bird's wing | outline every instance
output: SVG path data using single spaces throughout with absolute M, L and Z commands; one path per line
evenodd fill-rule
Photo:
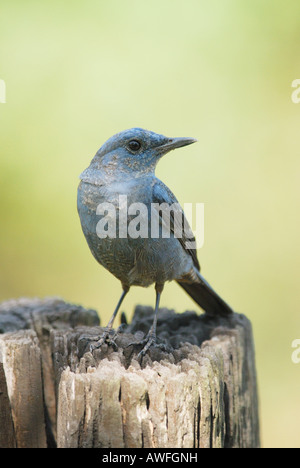
M 187 248 L 187 244 L 194 243 L 196 246 L 195 238 L 190 227 L 186 218 L 184 212 L 176 198 L 169 188 L 158 179 L 153 183 L 152 199 L 153 203 L 156 203 L 160 205 L 163 203 L 167 203 L 170 207 L 172 204 L 174 209 L 170 210 L 170 230 L 172 233 L 181 232 L 182 236 L 177 238 L 178 240 L 186 251 L 192 258 L 195 267 L 200 271 L 200 265 L 197 256 L 196 248 Z M 162 213 L 160 209 L 159 216 L 162 217 Z

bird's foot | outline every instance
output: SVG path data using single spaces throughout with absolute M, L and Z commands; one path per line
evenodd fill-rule
M 139 352 L 137 357 L 138 359 L 144 357 L 150 348 L 158 348 L 166 352 L 170 352 L 171 350 L 170 346 L 167 345 L 163 343 L 157 343 L 156 340 L 156 335 L 152 333 L 149 333 L 145 338 L 141 340 L 136 342 L 132 342 L 127 345 L 126 348 L 130 346 L 143 346 L 142 350 Z
M 123 330 L 125 326 L 124 324 L 121 324 L 115 332 L 111 327 L 105 327 L 103 333 L 95 343 L 91 343 L 90 346 L 90 352 L 92 353 L 95 349 L 99 349 L 104 343 L 106 343 L 114 348 L 115 352 L 118 348 L 118 346 L 115 341 L 118 336 Z
M 99 349 L 104 343 L 110 344 L 115 348 L 117 348 L 117 346 L 113 338 L 114 337 L 110 337 L 110 332 L 113 331 L 109 328 L 105 328 L 103 333 L 96 342 L 90 344 L 90 351 L 92 354 L 95 349 Z

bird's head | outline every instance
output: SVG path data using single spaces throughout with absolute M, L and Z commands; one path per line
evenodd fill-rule
M 83 180 L 93 179 L 95 184 L 95 171 L 100 171 L 112 176 L 117 174 L 121 176 L 137 177 L 154 172 L 157 163 L 162 156 L 172 150 L 181 147 L 191 144 L 198 140 L 191 138 L 169 138 L 157 133 L 139 128 L 133 128 L 121 132 L 108 139 L 97 152 L 88 169 L 82 173 L 81 178 Z

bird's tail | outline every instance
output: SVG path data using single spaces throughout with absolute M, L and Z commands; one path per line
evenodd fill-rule
M 230 315 L 233 311 L 229 305 L 217 294 L 209 284 L 195 268 L 196 273 L 199 281 L 191 283 L 186 282 L 177 280 L 178 283 L 191 297 L 207 314 L 215 316 L 219 315 L 224 316 Z

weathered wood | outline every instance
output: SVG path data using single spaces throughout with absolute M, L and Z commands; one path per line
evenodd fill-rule
M 31 330 L 7 333 L 1 337 L 0 346 L 10 403 L 11 407 L 17 446 L 20 448 L 41 448 L 46 447 L 46 439 L 44 417 L 43 396 L 41 370 L 41 357 L 36 334 Z
M 0 379 L 0 392 L 3 387 L 9 398 L 10 406 L 8 407 L 6 400 L 0 402 L 1 415 L 0 440 L 2 447 L 10 447 L 13 443 L 18 447 L 52 447 L 56 445 L 56 385 L 54 367 L 51 352 L 51 333 L 60 330 L 69 330 L 79 324 L 90 325 L 97 325 L 99 321 L 96 311 L 86 310 L 79 306 L 68 304 L 59 299 L 51 298 L 42 300 L 22 298 L 18 300 L 11 300 L 0 304 L 0 348 L 0 370 L 2 367 L 5 377 L 5 381 Z M 11 428 L 6 437 L 6 425 Z M 2 408 L 5 402 L 5 413 Z
M 140 348 L 127 345 L 140 338 L 140 330 L 146 333 L 151 325 L 153 310 L 148 307 L 137 307 L 133 320 L 115 339 L 118 349 L 106 344 L 92 354 L 88 351 L 89 345 L 101 332 L 96 312 L 52 298 L 44 300 L 28 300 L 10 301 L 0 305 L 0 375 L 0 388 L 8 388 L 0 429 L 0 443 L 4 446 L 37 446 L 123 448 L 157 447 L 162 448 L 259 447 L 259 424 L 254 349 L 251 325 L 244 315 L 236 314 L 229 319 L 213 319 L 190 311 L 179 315 L 164 308 L 159 313 L 158 336 L 175 349 L 169 352 L 153 348 L 141 361 L 136 359 Z M 6 443 L 2 428 L 6 426 L 11 428 Z M 4 370 L 1 378 L 1 362 Z M 0 405 L 4 405 L 0 393 Z
M 16 448 L 16 443 L 13 424 L 12 418 L 11 407 L 7 390 L 6 379 L 2 362 L 0 362 L 0 429 L 0 448 Z

